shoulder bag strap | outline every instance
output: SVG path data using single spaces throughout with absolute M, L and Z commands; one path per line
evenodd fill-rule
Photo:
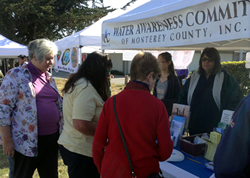
M 116 107 L 116 94 L 113 98 L 113 102 L 114 110 L 115 115 L 119 129 L 120 133 L 123 143 L 126 153 L 129 163 L 132 174 L 132 177 L 135 178 L 136 176 L 134 172 L 134 170 L 132 164 L 127 148 L 124 137 L 119 121 L 117 114 Z

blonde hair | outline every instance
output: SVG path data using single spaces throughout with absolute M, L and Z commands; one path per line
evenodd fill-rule
M 155 78 L 159 75 L 161 71 L 158 63 L 155 56 L 148 52 L 141 52 L 136 55 L 135 56 L 132 61 L 131 66 L 130 72 L 131 80 L 145 80 L 148 75 L 152 72 L 154 72 L 153 78 Z

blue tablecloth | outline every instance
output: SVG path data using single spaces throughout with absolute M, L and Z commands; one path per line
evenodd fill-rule
M 206 168 L 205 163 L 210 162 L 202 157 L 193 157 L 181 151 L 184 155 L 185 157 L 184 161 L 180 162 L 169 162 L 172 164 L 180 168 L 197 176 L 201 178 L 209 178 L 214 172 Z M 199 162 L 203 164 L 200 164 L 192 161 L 188 159 L 187 158 L 187 157 Z M 178 148 L 173 148 L 175 149 L 180 151 L 180 149 Z

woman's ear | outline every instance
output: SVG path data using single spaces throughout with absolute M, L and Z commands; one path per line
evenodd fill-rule
M 31 60 L 33 59 L 36 60 L 35 54 L 33 54 L 33 56 Z

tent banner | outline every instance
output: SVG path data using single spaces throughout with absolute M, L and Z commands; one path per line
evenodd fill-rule
M 123 22 L 119 22 L 119 18 L 115 19 L 111 22 L 105 20 L 102 26 L 102 49 L 143 49 L 164 47 L 185 46 L 193 44 L 211 43 L 219 41 L 230 40 L 245 38 L 250 38 L 250 1 L 234 0 L 213 0 L 189 7 L 152 17 L 137 20 L 127 21 L 123 19 Z
M 171 54 L 173 63 L 174 65 L 174 69 L 187 69 L 190 64 L 192 61 L 195 51 L 193 50 L 189 50 L 185 51 L 166 51 Z M 151 52 L 156 58 L 160 55 L 158 54 L 165 53 L 162 51 L 148 51 Z
M 157 58 L 162 53 L 167 52 L 171 54 L 173 63 L 175 69 L 187 69 L 191 62 L 192 62 L 194 55 L 195 51 L 193 50 L 188 50 L 186 51 L 145 51 L 151 53 Z M 123 61 L 132 61 L 135 55 L 141 51 L 131 50 L 124 51 L 127 51 L 123 53 Z
M 55 56 L 54 65 L 54 69 L 57 70 L 63 71 L 71 73 L 76 73 L 78 69 L 78 47 L 73 47 L 75 48 L 71 48 L 63 50 L 59 50 L 57 55 Z
M 195 51 L 193 50 L 189 51 L 168 51 L 172 56 L 172 60 L 174 64 L 174 69 L 187 69 L 190 64 L 192 61 Z

